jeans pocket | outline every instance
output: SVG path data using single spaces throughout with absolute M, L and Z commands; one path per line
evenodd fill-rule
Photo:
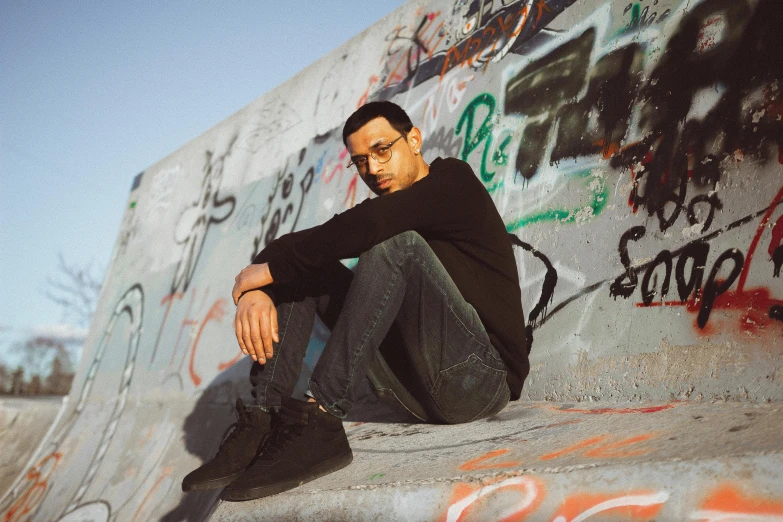
M 459 423 L 470 422 L 483 414 L 501 398 L 501 388 L 506 386 L 506 371 L 493 368 L 484 363 L 478 355 L 472 353 L 466 360 L 441 371 L 431 391 L 432 397 L 438 405 L 444 416 L 444 420 L 449 423 Z
M 427 417 L 425 412 L 419 407 L 415 407 L 407 405 L 401 400 L 393 390 L 385 388 L 375 389 L 374 390 L 377 395 L 380 402 L 395 412 L 410 415 L 422 422 L 427 422 Z

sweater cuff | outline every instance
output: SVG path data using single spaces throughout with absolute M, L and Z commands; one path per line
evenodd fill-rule
M 268 286 L 258 288 L 254 288 L 246 291 L 241 294 L 239 298 L 240 300 L 246 293 L 258 290 L 266 294 L 273 302 L 276 306 L 278 305 L 273 285 L 266 285 Z
M 282 253 L 274 251 L 269 252 L 268 248 L 261 252 L 253 259 L 252 264 L 261 264 L 266 263 L 268 266 L 270 275 L 272 276 L 272 284 L 283 282 L 281 276 L 281 272 L 280 267 L 285 267 L 285 257 Z
M 275 305 L 276 307 L 278 304 L 274 289 L 274 285 L 268 285 L 260 288 L 261 291 L 268 295 Z

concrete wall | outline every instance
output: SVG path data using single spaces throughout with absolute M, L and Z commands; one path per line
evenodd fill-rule
M 783 22 L 778 0 L 651 0 L 615 2 L 603 0 L 414 0 L 307 69 L 139 175 L 135 180 L 74 389 L 60 421 L 38 451 L 36 464 L 19 478 L 0 503 L 4 520 L 20 520 L 35 512 L 42 521 L 89 513 L 97 520 L 193 517 L 214 502 L 208 494 L 190 497 L 187 509 L 176 505 L 180 476 L 210 454 L 231 414 L 224 406 L 246 391 L 247 360 L 241 360 L 233 332 L 230 293 L 234 275 L 272 238 L 317 224 L 368 197 L 370 192 L 345 166 L 349 159 L 339 137 L 343 120 L 366 99 L 391 99 L 406 108 L 425 134 L 425 157 L 456 156 L 469 162 L 486 185 L 515 240 L 527 324 L 532 328 L 532 371 L 522 399 L 571 401 L 609 400 L 729 399 L 757 402 L 782 399 L 783 284 L 777 279 L 783 259 L 783 192 L 782 53 L 778 31 Z M 306 365 L 312 366 L 327 333 L 316 329 Z

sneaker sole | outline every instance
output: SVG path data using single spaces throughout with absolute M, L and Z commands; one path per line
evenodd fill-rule
M 227 486 L 233 482 L 242 472 L 242 470 L 226 477 L 215 479 L 189 484 L 187 486 L 183 481 L 182 488 L 182 492 L 201 491 L 222 488 Z
M 225 490 L 221 496 L 221 499 L 227 501 L 244 501 L 262 498 L 287 491 L 348 466 L 352 461 L 352 452 L 347 454 L 325 461 L 315 466 L 309 470 L 307 474 L 287 481 L 265 486 L 240 490 Z

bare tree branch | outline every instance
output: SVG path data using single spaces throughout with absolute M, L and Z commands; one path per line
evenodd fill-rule
M 82 326 L 88 326 L 95 308 L 102 284 L 102 273 L 95 273 L 92 262 L 85 266 L 81 267 L 69 264 L 60 251 L 58 255 L 58 264 L 57 273 L 54 277 L 50 276 L 46 278 L 46 287 L 43 292 L 46 297 L 62 309 L 64 319 L 71 319 L 77 321 Z

